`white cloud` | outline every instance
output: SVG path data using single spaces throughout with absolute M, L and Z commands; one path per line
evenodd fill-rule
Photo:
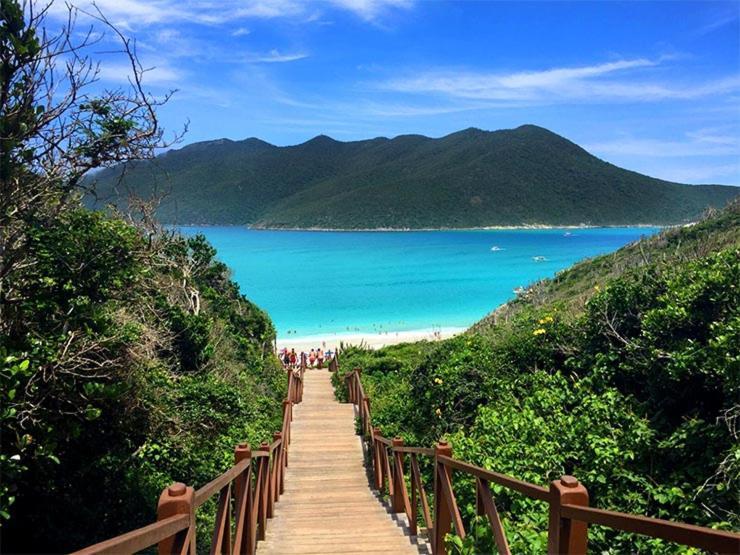
M 693 33 L 693 35 L 699 37 L 712 33 L 716 30 L 738 21 L 740 15 L 736 9 L 735 11 L 726 13 L 719 16 L 698 28 Z
M 239 20 L 257 19 L 299 18 L 305 21 L 318 21 L 317 7 L 332 6 L 339 10 L 350 12 L 367 21 L 374 21 L 392 9 L 409 9 L 413 4 L 413 0 L 330 0 L 324 5 L 306 0 L 108 0 L 71 0 L 71 4 L 85 12 L 96 13 L 95 5 L 114 24 L 125 29 L 163 23 L 186 22 L 210 25 L 232 23 Z M 61 18 L 66 18 L 67 11 L 66 2 L 55 0 L 49 14 Z
M 707 165 L 694 166 L 682 168 L 670 168 L 660 171 L 660 178 L 681 183 L 706 183 L 729 184 L 740 185 L 740 163 L 733 164 Z
M 504 73 L 440 70 L 422 72 L 413 76 L 393 79 L 379 84 L 380 89 L 415 94 L 429 94 L 465 99 L 541 103 L 555 103 L 573 101 L 651 101 L 669 99 L 691 99 L 706 96 L 729 93 L 740 90 L 740 76 L 732 76 L 696 85 L 681 83 L 662 83 L 646 81 L 642 75 L 666 59 L 652 60 L 639 58 L 585 66 L 556 68 L 538 71 Z
M 352 105 L 348 112 L 353 112 L 358 115 L 374 117 L 417 117 L 437 115 L 455 113 L 486 108 L 490 108 L 490 105 L 477 104 L 457 105 L 432 105 L 428 106 L 424 105 L 388 104 L 371 103 L 364 105 Z
M 250 30 L 244 27 L 240 27 L 231 32 L 231 36 L 236 37 L 245 36 L 250 34 L 251 32 Z
M 183 80 L 184 76 L 180 71 L 175 68 L 163 64 L 145 69 L 142 80 L 145 85 L 164 85 L 175 86 Z M 110 83 L 121 84 L 128 83 L 133 74 L 132 69 L 130 64 L 118 63 L 113 64 L 107 63 L 100 65 L 98 77 L 101 81 Z
M 282 63 L 295 61 L 307 58 L 309 54 L 301 53 L 284 54 L 275 49 L 274 49 L 266 54 L 256 54 L 247 56 L 246 61 L 253 63 Z
M 374 21 L 388 11 L 394 9 L 407 9 L 411 8 L 413 4 L 413 0 L 329 0 L 331 3 L 340 8 L 351 12 L 363 19 L 367 21 Z
M 736 133 L 732 133 L 732 129 L 728 126 L 723 127 L 703 128 L 696 131 L 688 132 L 687 136 L 697 142 L 718 145 L 733 145 L 737 147 L 740 143 L 740 139 Z
M 634 156 L 652 158 L 677 158 L 701 156 L 740 156 L 740 142 L 737 138 L 725 137 L 715 137 L 703 134 L 703 130 L 686 133 L 687 140 L 666 140 L 658 139 L 626 137 L 608 141 L 587 144 L 582 146 L 588 151 L 598 155 Z

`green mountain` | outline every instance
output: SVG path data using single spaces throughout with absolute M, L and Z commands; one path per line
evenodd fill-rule
M 567 225 L 673 224 L 694 220 L 707 206 L 721 207 L 738 194 L 738 188 L 717 185 L 689 186 L 651 178 L 604 162 L 566 139 L 538 126 L 526 125 L 515 129 L 490 132 L 472 128 L 435 139 L 416 134 L 343 143 L 322 135 L 296 146 L 278 147 L 254 138 L 236 142 L 224 139 L 193 144 L 126 168 L 122 177 L 122 167 L 97 174 L 98 207 L 108 202 L 119 203 L 131 192 L 144 197 L 164 195 L 157 216 L 167 223 L 232 224 L 282 228 L 456 228 L 524 224 Z

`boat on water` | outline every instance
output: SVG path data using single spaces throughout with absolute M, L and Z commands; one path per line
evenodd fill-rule
M 548 260 L 543 256 L 535 256 L 531 258 L 536 262 L 540 262 Z
M 504 250 L 500 247 L 493 245 L 490 250 L 493 252 L 496 252 Z

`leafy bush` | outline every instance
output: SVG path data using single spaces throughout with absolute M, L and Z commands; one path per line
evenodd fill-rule
M 363 366 L 362 381 L 372 401 L 373 420 L 386 435 L 400 435 L 414 445 L 429 445 L 441 438 L 451 441 L 456 457 L 542 486 L 564 474 L 573 474 L 587 486 L 593 506 L 729 529 L 740 527 L 737 419 L 740 412 L 740 335 L 740 237 L 737 204 L 697 225 L 617 252 L 613 260 L 633 260 L 616 271 L 601 258 L 575 267 L 576 274 L 540 284 L 529 300 L 521 299 L 485 324 L 412 357 L 414 344 L 371 352 L 353 347 L 341 355 L 342 370 Z M 497 486 L 493 488 L 513 552 L 541 552 L 546 546 L 547 506 Z M 475 516 L 474 482 L 455 471 L 455 491 L 465 520 L 474 532 L 465 541 L 450 535 L 448 549 L 458 553 L 487 552 L 492 548 L 490 532 Z M 645 552 L 655 553 L 696 552 L 659 541 L 591 526 L 590 549 L 604 553 Z M 562 291 L 581 291 L 583 302 L 573 304 Z
M 149 241 L 140 230 L 118 220 L 81 209 L 61 212 L 57 221 L 31 232 L 31 255 L 34 262 L 11 283 L 21 301 L 11 308 L 11 333 L 0 338 L 0 389 L 3 399 L 0 421 L 3 439 L 0 459 L 3 481 L 0 489 L 4 550 L 38 552 L 72 550 L 154 520 L 158 492 L 175 480 L 199 487 L 233 464 L 233 447 L 240 441 L 260 442 L 280 428 L 281 401 L 285 393 L 284 375 L 271 354 L 274 329 L 267 315 L 242 296 L 204 237 L 187 239 L 162 232 Z M 200 520 L 212 518 L 206 510 Z

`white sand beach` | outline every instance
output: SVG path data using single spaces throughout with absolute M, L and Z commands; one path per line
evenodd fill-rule
M 342 343 L 346 345 L 358 345 L 362 344 L 373 349 L 391 345 L 425 340 L 430 341 L 437 341 L 449 338 L 462 332 L 467 328 L 448 327 L 450 328 L 435 328 L 405 331 L 392 331 L 380 333 L 340 333 L 316 335 L 300 337 L 279 337 L 277 341 L 278 350 L 285 348 L 301 351 L 307 351 L 313 348 L 321 347 L 325 349 L 335 350 Z

